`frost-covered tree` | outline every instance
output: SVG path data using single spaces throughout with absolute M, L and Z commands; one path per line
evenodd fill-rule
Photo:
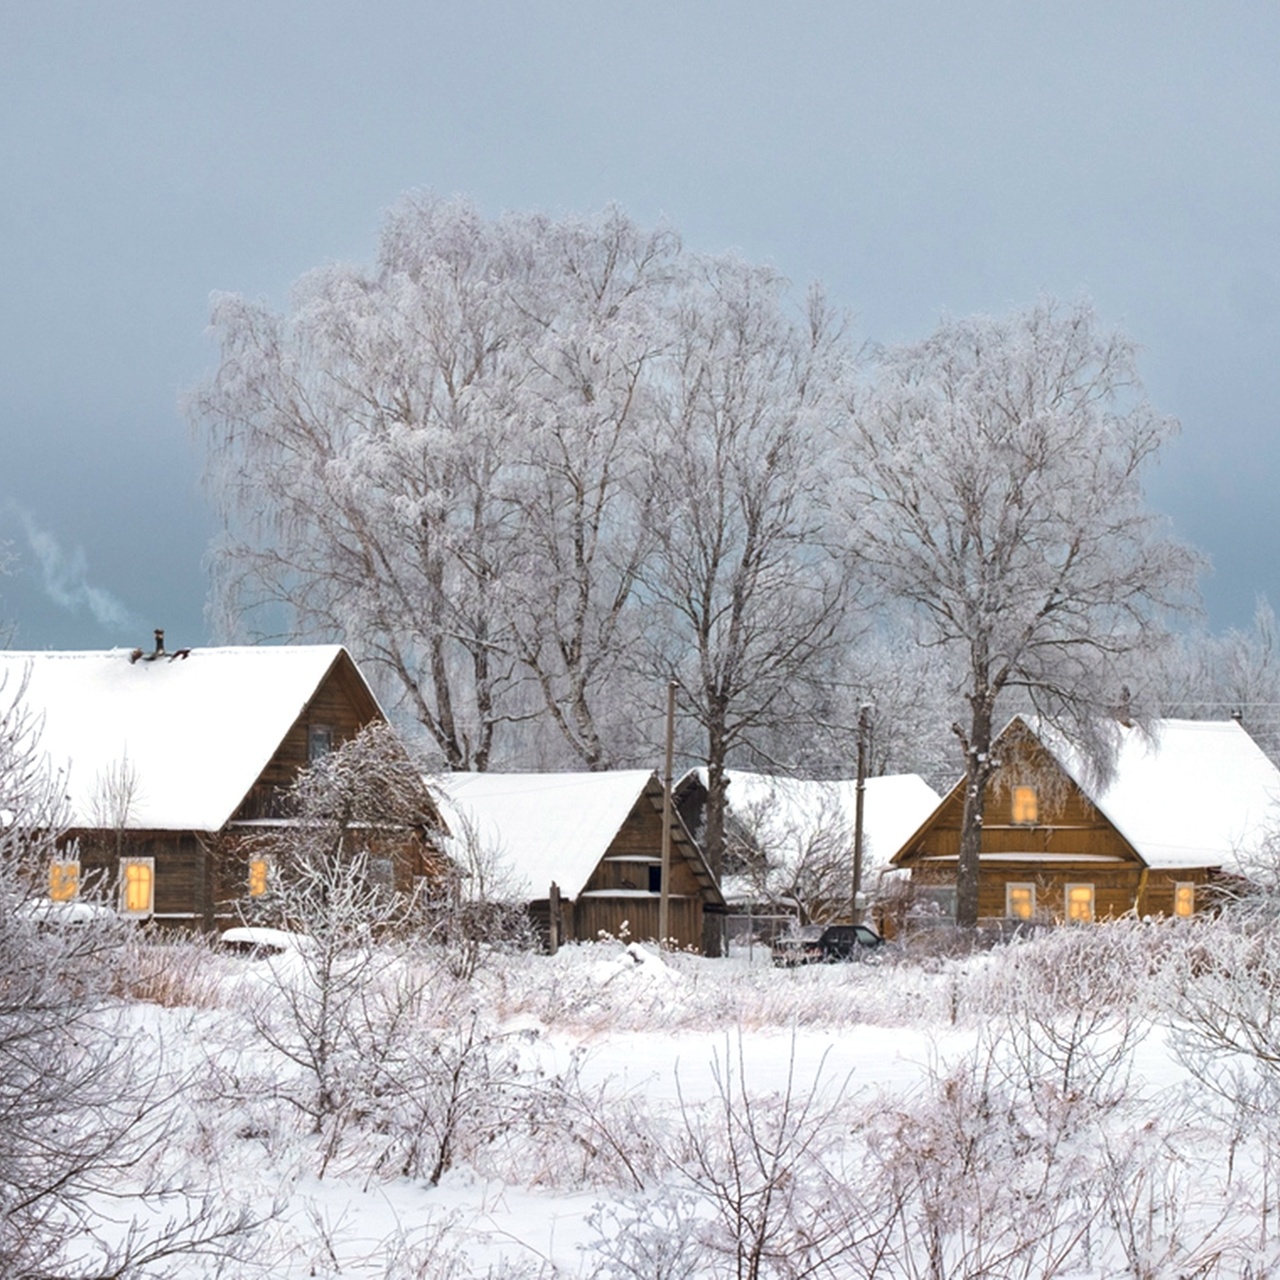
M 490 596 L 502 574 L 507 540 L 494 488 L 507 451 L 504 435 L 516 372 L 507 360 L 522 318 L 509 302 L 521 264 L 506 255 L 499 231 L 464 204 L 427 201 L 401 205 L 387 220 L 374 269 L 332 265 L 301 278 L 285 315 L 238 296 L 215 297 L 212 324 L 222 346 L 218 371 L 192 398 L 192 413 L 208 427 L 210 491 L 226 522 L 225 538 L 214 554 L 215 596 L 230 629 L 262 609 L 291 637 L 340 637 L 389 676 L 452 768 L 485 767 L 514 682 L 507 642 Z
M 515 397 L 517 436 L 514 473 L 504 495 L 514 512 L 515 545 L 501 600 L 517 657 L 538 685 L 542 706 L 580 763 L 594 770 L 616 763 L 620 752 L 635 757 L 636 742 L 624 661 L 635 636 L 632 620 L 636 583 L 652 549 L 651 488 L 640 443 L 653 430 L 655 378 L 669 333 L 671 294 L 688 269 L 673 233 L 642 231 L 614 208 L 597 220 L 532 221 L 524 225 L 546 274 L 521 302 L 534 322 L 517 354 L 524 373 Z
M 153 1037 L 142 1033 L 115 996 L 128 943 L 125 926 L 108 910 L 89 901 L 54 903 L 45 897 L 52 862 L 67 855 L 60 847 L 66 820 L 65 779 L 51 771 L 39 745 L 39 720 L 23 703 L 23 687 L 0 685 L 0 1274 L 32 1280 L 161 1277 L 208 1274 L 246 1243 L 255 1220 L 228 1197 L 190 1186 L 165 1158 L 180 1126 L 176 1099 L 190 1082 L 172 1069 Z
M 1144 683 L 1135 687 L 1135 693 L 1165 716 L 1198 719 L 1220 719 L 1239 714 L 1244 726 L 1273 760 L 1280 761 L 1280 625 L 1270 604 L 1261 597 L 1256 604 L 1252 628 L 1233 628 L 1218 634 L 1199 632 L 1183 637 L 1166 649 Z
M 332 266 L 302 278 L 284 315 L 234 295 L 216 298 L 212 324 L 223 348 L 218 372 L 192 397 L 192 414 L 208 430 L 210 491 L 225 520 L 226 534 L 214 557 L 216 597 L 227 620 L 260 613 L 294 637 L 339 636 L 385 673 L 453 769 L 486 768 L 505 728 L 536 715 L 549 715 L 575 759 L 592 768 L 608 765 L 613 753 L 599 725 L 602 691 L 616 675 L 636 573 L 649 545 L 643 484 L 630 483 L 649 410 L 645 373 L 666 332 L 661 316 L 682 250 L 671 233 L 642 231 L 616 209 L 590 220 L 511 215 L 491 222 L 466 203 L 415 196 L 396 206 L 384 226 L 375 267 Z
M 848 603 L 847 582 L 831 546 L 828 481 L 838 394 L 848 358 L 839 325 L 816 290 L 799 320 L 787 312 L 783 281 L 775 273 L 731 259 L 704 262 L 682 297 L 672 336 L 653 449 L 655 554 L 642 573 L 649 613 L 648 652 L 652 670 L 674 674 L 681 703 L 700 729 L 698 755 L 708 767 L 703 844 L 713 871 L 721 872 L 727 794 L 725 770 L 732 756 L 807 711 L 810 682 L 840 648 Z
M 616 208 L 590 219 L 511 215 L 488 221 L 467 203 L 415 196 L 400 203 L 385 223 L 374 268 L 331 266 L 302 278 L 285 313 L 229 295 L 216 299 L 212 326 L 222 345 L 218 371 L 190 400 L 209 443 L 208 485 L 226 527 L 212 560 L 223 621 L 302 638 L 338 637 L 387 678 L 453 769 L 482 769 L 525 753 L 594 769 L 653 759 L 653 695 L 691 651 L 704 669 L 679 676 L 715 759 L 766 726 L 785 726 L 801 704 L 799 673 L 825 645 L 841 596 L 822 528 L 817 438 L 830 421 L 843 343 L 829 315 L 816 302 L 805 325 L 785 317 L 784 283 L 774 273 L 689 253 L 670 230 L 642 230 Z M 735 705 L 749 683 L 762 691 L 752 712 Z M 771 597 L 774 638 L 761 601 Z
M 251 851 L 270 865 L 269 891 L 251 904 L 252 917 L 298 930 L 306 941 L 284 961 L 282 980 L 251 1013 L 256 1030 L 274 1050 L 301 1070 L 309 1086 L 293 1099 L 319 1132 L 345 1106 L 352 1072 L 363 1069 L 362 1032 L 366 1004 L 375 999 L 395 956 L 375 945 L 381 938 L 403 932 L 414 920 L 413 896 L 396 890 L 395 857 L 434 817 L 419 772 L 388 726 L 374 723 L 299 774 L 288 796 L 289 822 L 265 831 Z
M 852 408 L 846 471 L 847 504 L 857 560 L 889 596 L 915 607 L 926 643 L 948 651 L 961 676 L 954 691 L 966 786 L 957 886 L 957 922 L 972 926 L 978 917 L 978 857 L 987 784 L 996 766 L 991 750 L 999 706 L 1017 694 L 1070 729 L 1105 760 L 1105 735 L 1095 717 L 1117 697 L 1126 663 L 1158 641 L 1160 616 L 1191 597 L 1197 560 L 1144 505 L 1140 474 L 1175 428 L 1140 396 L 1132 342 L 1100 327 L 1089 306 L 1043 302 L 1003 319 L 979 317 L 943 323 L 926 341 L 883 351 L 871 387 Z

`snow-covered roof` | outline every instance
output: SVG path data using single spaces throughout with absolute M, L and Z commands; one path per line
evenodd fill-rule
M 166 655 L 131 662 L 130 651 L 0 652 L 0 679 L 6 680 L 1 698 L 10 699 L 26 679 L 25 705 L 40 721 L 39 745 L 51 768 L 64 774 L 73 827 L 213 831 L 225 826 L 343 650 L 338 645 L 196 648 L 186 658 Z M 127 808 L 105 804 L 110 778 L 132 777 Z
M 738 770 L 728 770 L 728 800 L 730 811 L 739 819 L 750 824 L 753 834 L 773 857 L 784 863 L 825 833 L 835 833 L 852 847 L 856 802 L 856 779 L 819 781 L 789 778 Z M 937 806 L 941 797 L 917 774 L 870 776 L 865 781 L 863 813 L 864 862 L 869 867 L 886 862 Z M 706 770 L 698 769 L 696 775 L 705 787 Z
M 1088 773 L 1078 753 L 1050 731 L 1040 732 L 1039 739 L 1151 868 L 1172 869 L 1214 866 L 1245 870 L 1268 836 L 1280 831 L 1280 772 L 1241 725 L 1234 721 L 1169 720 L 1154 721 L 1148 732 L 1136 727 L 1123 727 L 1112 781 L 1101 790 L 1088 786 Z
M 464 842 L 473 838 L 477 849 L 491 860 L 499 878 L 496 895 L 529 900 L 546 897 L 553 880 L 566 897 L 577 898 L 653 776 L 649 770 L 584 773 L 458 773 L 430 780 L 452 835 L 448 851 L 463 867 L 468 863 Z

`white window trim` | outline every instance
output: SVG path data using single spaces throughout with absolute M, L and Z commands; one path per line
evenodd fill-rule
M 119 909 L 122 915 L 139 918 L 154 915 L 156 882 L 154 857 L 123 857 L 119 863 Z M 131 865 L 144 865 L 150 868 L 149 884 L 150 894 L 147 908 L 140 910 L 130 910 L 127 906 L 127 881 L 126 868 Z
M 1073 889 L 1089 889 L 1089 910 L 1088 923 L 1096 921 L 1096 892 L 1094 884 L 1087 882 L 1073 882 L 1064 885 L 1064 920 L 1068 923 L 1077 923 L 1082 922 L 1073 919 L 1071 912 L 1071 895 Z
M 1030 882 L 1006 882 L 1006 901 L 1005 914 L 1007 919 L 1030 919 L 1034 918 L 1038 907 L 1035 883 Z M 1031 908 L 1030 915 L 1026 917 L 1016 916 L 1012 908 L 1012 890 L 1024 889 L 1029 891 Z

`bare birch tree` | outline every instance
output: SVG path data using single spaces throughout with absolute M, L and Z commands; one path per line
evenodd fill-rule
M 521 302 L 535 320 L 529 344 L 519 352 L 526 374 L 518 393 L 519 466 L 507 496 L 518 514 L 519 533 L 502 601 L 517 657 L 536 682 L 545 711 L 578 761 L 591 770 L 616 765 L 619 752 L 636 754 L 625 659 L 636 635 L 633 620 L 637 580 L 652 550 L 651 496 L 638 443 L 652 432 L 654 371 L 668 338 L 669 296 L 686 268 L 674 233 L 641 231 L 615 208 L 597 220 L 532 221 L 522 238 L 536 241 L 547 278 Z
M 650 605 L 649 658 L 654 673 L 675 675 L 682 705 L 698 726 L 708 785 L 703 844 L 714 873 L 721 872 L 729 757 L 803 710 L 807 682 L 839 648 L 848 601 L 839 561 L 831 552 L 827 480 L 836 399 L 846 357 L 839 326 L 815 290 L 802 323 L 793 321 L 785 309 L 784 281 L 768 270 L 727 258 L 707 260 L 686 289 L 676 318 L 654 450 L 655 555 L 642 576 Z
M 952 652 L 963 677 L 954 691 L 964 710 L 953 728 L 962 750 L 966 784 L 957 886 L 957 921 L 971 927 L 978 917 L 978 858 L 987 784 L 997 764 L 991 750 L 999 705 L 1016 693 L 1065 725 L 1101 760 L 1106 754 L 1096 715 L 1116 699 L 1125 665 L 1158 641 L 1161 616 L 1191 599 L 1197 560 L 1143 504 L 1141 473 L 1176 427 L 1141 398 L 1132 342 L 1100 328 L 1089 306 L 1043 302 L 1004 319 L 981 317 L 943 323 L 925 342 L 884 351 L 872 387 L 851 412 L 845 488 L 857 559 L 889 596 L 911 603 L 922 621 L 924 642 Z
M 650 409 L 646 371 L 664 341 L 666 302 L 682 252 L 671 232 L 643 232 L 615 208 L 594 219 L 483 218 L 471 205 L 419 196 L 401 202 L 384 226 L 374 269 L 335 265 L 302 278 L 286 314 L 232 295 L 216 299 L 212 326 L 222 345 L 219 369 L 191 398 L 191 413 L 209 439 L 208 485 L 227 530 L 214 554 L 215 592 L 226 632 L 243 620 L 299 638 L 339 637 L 386 675 L 453 769 L 487 768 L 509 725 L 548 716 L 574 758 L 591 768 L 605 767 L 614 755 L 600 724 L 602 694 L 618 676 L 638 568 L 649 549 L 645 486 L 631 482 Z
M 208 430 L 210 491 L 225 520 L 226 535 L 214 553 L 215 592 L 227 631 L 263 607 L 293 638 L 340 637 L 389 676 L 452 768 L 485 768 L 516 678 L 491 594 L 502 575 L 505 541 L 494 481 L 507 456 L 503 436 L 515 374 L 507 359 L 521 321 L 509 304 L 514 262 L 493 228 L 465 204 L 415 200 L 396 209 L 384 228 L 377 265 L 369 272 L 345 265 L 315 271 L 298 282 L 288 315 L 233 295 L 216 298 L 212 325 L 222 344 L 218 372 L 192 396 L 191 412 Z

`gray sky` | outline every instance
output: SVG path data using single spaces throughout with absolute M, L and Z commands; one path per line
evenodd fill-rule
M 1280 606 L 1280 507 L 1270 499 L 1280 460 L 1280 8 L 1252 3 L 866 3 L 766 3 L 372 0 L 361 3 L 0 0 L 0 533 L 19 552 L 18 575 L 0 581 L 0 615 L 19 624 L 14 644 L 33 648 L 144 644 L 163 625 L 172 645 L 207 642 L 202 559 L 211 524 L 199 491 L 200 458 L 178 407 L 179 395 L 211 369 L 216 354 L 205 332 L 211 290 L 232 290 L 284 304 L 291 280 L 327 259 L 371 260 L 383 210 L 411 187 L 469 195 L 486 210 L 592 211 L 613 200 L 646 224 L 664 218 L 699 250 L 737 249 L 804 284 L 818 277 L 871 341 L 923 337 L 942 314 L 1008 310 L 1043 293 L 1092 297 L 1103 318 L 1139 340 L 1150 397 L 1184 426 L 1151 483 L 1151 502 L 1215 562 L 1204 589 L 1213 626 L 1247 625 L 1259 592 Z

